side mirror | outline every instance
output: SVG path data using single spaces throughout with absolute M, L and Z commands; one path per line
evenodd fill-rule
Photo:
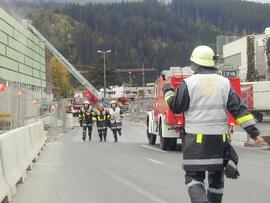
M 162 71 L 161 74 L 162 79 L 165 81 L 166 80 L 166 76 L 164 71 Z

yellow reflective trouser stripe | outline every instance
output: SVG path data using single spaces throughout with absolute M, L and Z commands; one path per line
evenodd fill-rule
M 227 136 L 226 134 L 223 134 L 223 142 L 226 142 Z
M 244 115 L 246 116 L 241 117 L 236 120 L 238 124 L 240 124 L 250 120 L 253 120 L 254 119 L 252 115 L 253 114 L 247 114 L 249 115 Z
M 170 96 L 165 96 L 165 100 L 166 102 L 174 95 L 168 95 Z
M 201 144 L 202 143 L 202 139 L 203 135 L 201 134 L 197 134 L 196 139 L 196 143 Z

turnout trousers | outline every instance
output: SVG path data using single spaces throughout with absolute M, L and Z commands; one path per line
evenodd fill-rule
M 90 124 L 83 124 L 82 137 L 82 138 L 85 142 L 87 131 L 88 128 L 88 133 L 89 141 L 91 141 L 92 131 L 92 125 Z
M 183 136 L 183 168 L 186 172 L 185 179 L 185 183 L 187 186 L 189 195 L 192 203 L 221 203 L 223 194 L 224 182 L 224 167 L 223 163 L 224 149 L 225 143 L 227 139 L 227 135 L 217 135 L 187 134 Z M 204 182 L 206 175 L 207 171 L 208 177 L 209 186 L 207 192 L 205 187 Z
M 121 135 L 122 123 L 120 122 L 115 122 L 111 123 L 111 129 L 113 133 L 114 138 L 115 140 L 113 141 L 117 142 L 118 140 L 117 133 L 120 137 Z

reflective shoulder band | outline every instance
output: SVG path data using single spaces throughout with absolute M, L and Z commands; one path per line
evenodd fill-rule
M 165 96 L 165 98 L 164 98 L 167 103 L 168 101 L 173 95 L 168 95 L 170 96 Z
M 253 120 L 254 119 L 252 115 L 253 114 L 249 114 L 247 115 L 246 115 L 242 117 L 241 117 L 236 120 L 238 124 L 240 124 L 246 122 L 250 120 Z
M 227 136 L 226 134 L 223 134 L 223 142 L 226 142 Z
M 197 134 L 196 139 L 196 143 L 201 144 L 202 143 L 202 139 L 203 135 L 201 134 Z
M 174 95 L 174 92 L 173 91 L 169 91 L 165 93 L 164 98 L 166 102 L 167 103 L 170 98 Z

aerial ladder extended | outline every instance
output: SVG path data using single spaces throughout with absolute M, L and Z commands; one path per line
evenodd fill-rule
M 54 47 L 37 29 L 32 25 L 30 20 L 26 19 L 23 20 L 23 25 L 28 29 L 32 31 L 41 41 L 45 43 L 46 46 L 51 52 L 66 68 L 85 88 L 89 91 L 99 100 L 101 99 L 101 95 L 99 91 L 92 85 L 91 85 L 87 79 L 81 75 L 79 71 L 77 71 L 75 67 Z

